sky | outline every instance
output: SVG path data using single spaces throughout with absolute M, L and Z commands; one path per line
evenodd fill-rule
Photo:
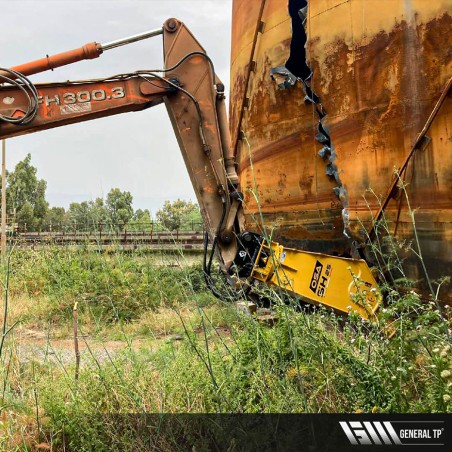
M 166 201 L 178 199 L 196 200 L 185 166 L 164 105 L 160 105 L 140 112 L 128 113 L 48 130 L 6 140 L 7 170 L 13 170 L 15 165 L 30 153 L 39 178 L 47 180 L 47 196 L 50 206 L 68 207 L 70 203 L 93 200 L 98 197 L 105 197 L 112 187 L 131 192 L 134 199 L 134 209 L 148 209 L 154 214 Z M 217 74 L 229 90 L 230 41 L 232 0 L 24 0 L 18 1 L 0 0 L 2 23 L 0 38 L 0 67 L 11 67 L 49 55 L 76 48 L 93 41 L 103 43 L 161 27 L 167 18 L 174 17 L 186 24 L 213 60 Z M 30 77 L 33 83 L 97 78 L 142 69 L 162 67 L 162 37 L 154 38 L 107 51 L 97 59 L 80 62 Z

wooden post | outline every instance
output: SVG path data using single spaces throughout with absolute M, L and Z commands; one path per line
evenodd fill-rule
M 75 302 L 73 309 L 73 322 L 74 342 L 74 346 L 76 362 L 75 371 L 75 380 L 77 383 L 79 375 L 80 359 L 80 355 L 78 337 L 78 323 L 77 312 L 78 302 Z
M 6 141 L 2 139 L 2 198 L 1 221 L 1 260 L 3 264 L 5 262 L 6 254 Z

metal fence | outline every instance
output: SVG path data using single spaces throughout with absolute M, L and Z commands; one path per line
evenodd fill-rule
M 177 228 L 169 228 L 159 222 L 152 221 L 150 222 L 133 222 L 128 224 L 118 223 L 114 224 L 101 222 L 87 226 L 83 226 L 75 222 L 72 224 L 51 224 L 43 225 L 39 231 L 30 230 L 26 224 L 20 226 L 16 224 L 14 228 L 10 228 L 10 233 L 19 236 L 25 234 L 49 235 L 74 234 L 114 234 L 118 235 L 130 233 L 136 233 L 149 234 L 161 232 L 177 234 L 183 232 L 195 232 L 204 233 L 204 223 L 194 221 L 181 223 Z
M 82 231 L 56 232 L 58 231 L 26 232 L 18 233 L 10 237 L 10 242 L 14 242 L 18 247 L 30 247 L 54 245 L 63 246 L 67 245 L 86 246 L 86 245 L 95 246 L 99 249 L 105 249 L 112 245 L 118 246 L 122 249 L 134 249 L 138 248 L 159 249 L 177 249 L 194 250 L 203 248 L 203 243 L 204 235 L 202 230 L 196 231 L 184 231 L 180 230 L 170 231 L 158 231 L 154 229 L 147 231 L 129 231 L 125 229 L 122 231 L 111 231 L 107 232 L 100 230 L 96 232 Z

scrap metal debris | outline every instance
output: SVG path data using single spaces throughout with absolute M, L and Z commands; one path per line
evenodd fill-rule
M 288 89 L 295 85 L 298 79 L 295 75 L 290 72 L 285 66 L 280 66 L 271 69 L 270 74 L 271 78 L 277 83 L 278 88 L 283 89 Z

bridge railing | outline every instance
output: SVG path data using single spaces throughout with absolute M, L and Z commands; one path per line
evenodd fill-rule
M 73 229 L 33 231 L 19 230 L 10 236 L 10 240 L 25 244 L 49 243 L 50 244 L 64 244 L 73 243 L 77 244 L 86 243 L 93 243 L 105 245 L 114 243 L 123 244 L 141 244 L 145 245 L 166 244 L 183 244 L 187 245 L 192 244 L 201 244 L 204 236 L 204 228 L 202 223 L 192 222 L 180 225 L 180 227 L 170 230 L 160 223 L 156 222 L 149 223 L 135 223 L 132 225 L 108 225 L 100 223 L 87 229 Z

